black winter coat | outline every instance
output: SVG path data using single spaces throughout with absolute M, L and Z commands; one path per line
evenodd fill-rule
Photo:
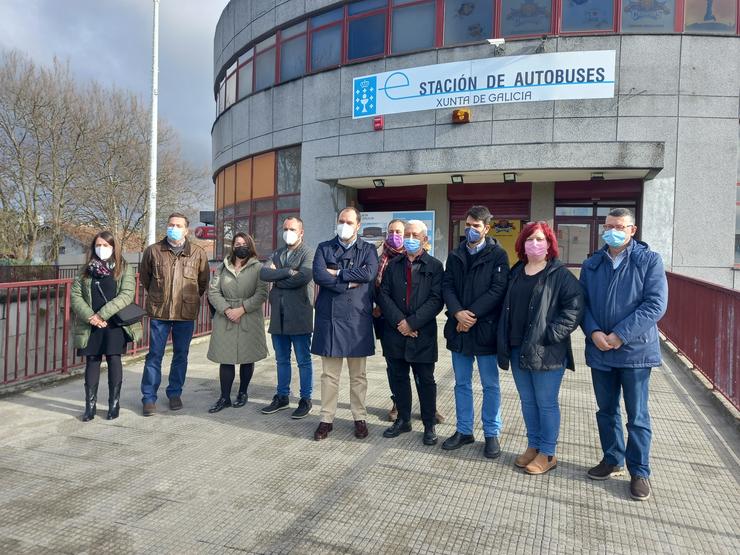
M 407 282 L 406 269 L 406 256 L 398 256 L 390 262 L 385 271 L 377 301 L 383 313 L 384 325 L 381 341 L 384 357 L 402 359 L 408 362 L 430 363 L 437 362 L 438 356 L 436 315 L 443 309 L 442 290 L 443 266 L 439 260 L 425 252 L 419 257 L 418 284 L 412 289 L 409 307 L 406 303 Z M 404 336 L 397 329 L 398 323 L 405 318 L 411 329 L 418 332 L 418 338 Z
M 577 279 L 559 259 L 552 259 L 541 273 L 533 291 L 529 304 L 528 324 L 520 349 L 520 368 L 531 371 L 554 370 L 564 367 L 575 370 L 575 365 L 571 345 L 570 335 L 579 325 L 582 319 L 585 305 L 583 290 Z M 511 305 L 510 293 L 511 287 L 523 274 L 525 264 L 519 261 L 512 269 L 498 329 L 498 366 L 503 369 L 509 369 L 511 350 L 509 340 L 509 320 Z
M 474 257 L 473 262 L 469 268 L 465 251 L 467 249 L 465 240 L 449 254 L 443 279 L 443 296 L 447 309 L 446 314 L 448 318 L 444 331 L 448 350 L 466 355 L 487 355 L 496 354 L 497 342 L 497 328 L 508 279 L 509 267 L 507 254 L 498 244 L 496 240 L 488 237 L 484 248 Z M 457 321 L 453 315 L 464 308 L 476 314 L 477 322 L 468 332 L 460 333 L 456 331 Z

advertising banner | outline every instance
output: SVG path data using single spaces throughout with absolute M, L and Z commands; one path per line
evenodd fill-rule
M 363 240 L 375 244 L 378 248 L 385 240 L 387 227 L 390 222 L 395 219 L 400 219 L 404 221 L 408 221 L 413 219 L 423 221 L 426 225 L 428 230 L 429 242 L 431 247 L 429 252 L 433 257 L 434 251 L 435 211 L 397 211 L 393 212 L 361 212 L 362 220 L 359 235 Z
M 379 115 L 454 107 L 464 107 L 501 103 L 575 99 L 610 98 L 614 97 L 615 70 L 615 50 L 570 52 L 487 58 L 418 67 L 364 76 L 353 79 L 353 119 Z

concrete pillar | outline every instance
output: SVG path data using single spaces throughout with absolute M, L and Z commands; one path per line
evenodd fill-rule
M 644 181 L 642 200 L 642 206 L 640 238 L 649 245 L 651 249 L 657 252 L 662 256 L 664 264 L 668 271 L 672 266 L 674 208 L 675 204 L 675 177 L 666 177 Z
M 448 254 L 449 216 L 449 203 L 446 192 L 446 185 L 428 185 L 427 190 L 426 209 L 435 211 L 435 228 L 433 231 L 435 251 L 434 256 L 445 263 Z M 432 234 L 432 230 L 430 230 L 430 237 Z
M 532 192 L 530 210 L 530 217 L 532 221 L 546 221 L 550 227 L 554 229 L 554 215 L 555 209 L 554 190 L 555 186 L 554 182 L 540 182 L 536 183 L 532 183 Z

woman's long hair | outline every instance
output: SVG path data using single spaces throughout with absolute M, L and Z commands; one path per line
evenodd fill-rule
M 100 238 L 107 242 L 113 249 L 113 253 L 108 260 L 109 263 L 113 262 L 115 264 L 112 273 L 115 280 L 119 279 L 126 266 L 126 261 L 123 259 L 122 254 L 115 238 L 110 231 L 105 230 L 96 234 L 92 239 L 87 259 L 81 270 L 82 276 L 86 275 L 88 266 L 92 260 L 98 258 L 95 252 L 96 241 Z
M 248 234 L 243 232 L 239 232 L 234 235 L 232 242 L 232 247 L 231 252 L 228 258 L 229 262 L 233 265 L 235 264 L 236 258 L 233 245 L 237 238 L 243 238 L 247 244 L 245 245 L 249 250 L 249 254 L 245 260 L 245 261 L 250 259 L 256 256 L 256 245 L 254 239 Z

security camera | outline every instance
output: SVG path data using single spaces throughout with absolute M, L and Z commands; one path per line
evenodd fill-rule
M 505 39 L 501 38 L 489 38 L 491 39 L 487 39 L 487 41 L 490 45 L 498 47 L 503 46 L 505 43 Z

